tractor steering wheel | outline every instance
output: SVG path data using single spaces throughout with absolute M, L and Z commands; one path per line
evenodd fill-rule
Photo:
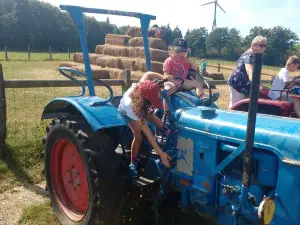
M 197 76 L 204 82 L 208 89 L 209 93 L 209 98 L 207 102 L 206 103 L 208 106 L 211 105 L 212 101 L 212 89 L 209 83 L 204 79 L 203 75 L 200 74 L 199 71 L 193 69 L 189 69 L 188 73 L 188 77 L 192 77 L 192 73 L 196 73 L 196 77 Z
M 184 79 L 177 77 L 176 76 L 172 82 L 175 85 L 168 90 L 168 97 L 169 97 L 181 89 L 183 85 L 184 81 Z M 162 80 L 156 79 L 152 81 L 160 85 L 160 87 L 164 88 L 164 84 L 165 82 L 169 82 L 167 78 L 166 78 Z

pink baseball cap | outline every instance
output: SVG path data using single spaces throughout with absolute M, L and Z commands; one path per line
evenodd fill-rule
M 162 109 L 163 107 L 163 105 L 160 96 L 160 92 L 161 90 L 159 85 L 149 80 L 147 80 L 138 84 L 138 90 L 141 95 L 149 100 L 154 107 L 158 109 Z

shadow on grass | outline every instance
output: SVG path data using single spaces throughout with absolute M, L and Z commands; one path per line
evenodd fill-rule
M 20 182 L 25 188 L 30 190 L 35 193 L 44 197 L 47 197 L 47 193 L 46 190 L 35 184 L 34 181 L 26 171 L 22 165 L 19 159 L 14 152 L 10 146 L 6 144 L 4 147 L 4 151 L 3 160 L 6 164 L 11 173 L 14 175 L 18 182 Z M 24 149 L 29 146 L 23 146 Z

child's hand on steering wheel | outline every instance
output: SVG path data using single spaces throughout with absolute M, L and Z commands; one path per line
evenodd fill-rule
M 166 78 L 169 79 L 167 80 L 171 82 L 174 81 L 174 77 L 171 75 L 166 75 Z

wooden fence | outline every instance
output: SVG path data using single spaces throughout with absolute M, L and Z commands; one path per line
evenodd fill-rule
M 13 90 L 19 90 L 23 88 L 25 89 L 44 88 L 55 87 L 53 88 L 70 87 L 81 87 L 75 83 L 70 80 L 5 80 L 4 77 L 1 64 L 0 65 L 0 158 L 2 157 L 4 152 L 7 134 L 7 128 L 9 121 L 7 117 L 7 103 L 12 104 L 17 104 L 11 101 L 7 102 L 7 95 L 8 91 Z M 131 77 L 130 70 L 124 70 L 123 75 L 123 79 L 104 79 L 102 80 L 104 83 L 113 87 L 114 86 L 122 87 L 122 94 L 130 87 L 132 83 L 138 82 L 140 80 L 132 80 Z M 227 85 L 227 80 L 209 80 L 208 82 L 213 85 Z M 260 81 L 263 83 L 270 83 L 269 79 L 268 81 Z M 95 86 L 102 86 L 101 84 L 95 83 Z M 86 87 L 87 85 L 86 81 L 82 80 Z M 20 90 L 15 92 L 20 94 Z M 26 121 L 26 117 L 22 119 Z M 26 131 L 21 130 L 22 133 Z M 40 101 L 39 99 L 35 101 Z M 18 117 L 17 115 L 14 116 Z M 228 97 L 228 95 L 225 96 Z
M 222 70 L 227 70 L 231 71 L 234 69 L 226 67 L 221 67 L 221 64 L 216 65 L 218 66 L 214 65 L 207 65 L 207 67 L 217 68 L 217 71 L 220 72 L 222 68 Z M 261 72 L 261 75 L 268 76 L 272 77 L 273 78 L 276 76 L 272 74 L 269 74 Z

